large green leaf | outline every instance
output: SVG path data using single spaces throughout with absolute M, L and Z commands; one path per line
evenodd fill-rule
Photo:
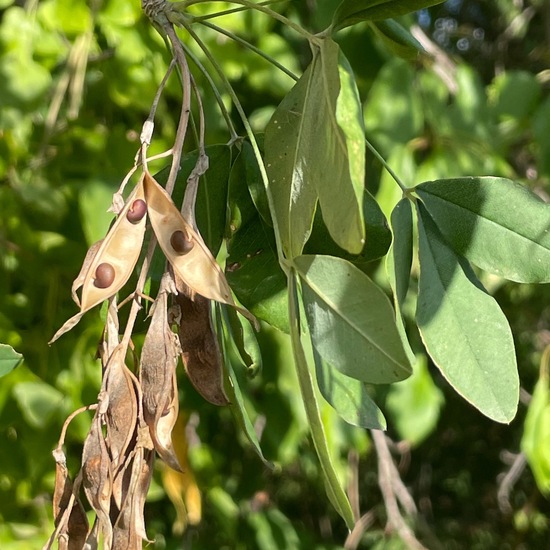
M 386 430 L 386 421 L 381 411 L 369 395 L 366 384 L 356 379 L 346 376 L 323 360 L 314 347 L 313 352 L 316 370 L 316 377 L 320 392 L 326 401 L 336 410 L 340 417 L 350 424 L 364 428 Z
M 488 417 L 499 422 L 509 422 L 515 417 L 519 395 L 519 383 L 513 339 L 507 320 L 495 300 L 483 288 L 467 262 L 455 254 L 444 240 L 422 203 L 417 203 L 418 208 L 419 254 L 420 267 L 419 288 L 416 317 L 422 338 L 430 356 L 456 391 Z
M 23 356 L 19 353 L 15 351 L 12 347 L 6 344 L 0 344 L 0 377 L 4 376 L 8 374 L 21 364 L 23 360 Z
M 332 504 L 345 521 L 348 528 L 352 530 L 355 521 L 349 500 L 337 475 L 327 443 L 327 438 L 321 417 L 320 411 L 311 371 L 307 361 L 301 339 L 301 334 L 298 297 L 295 272 L 291 271 L 289 275 L 288 288 L 289 288 L 288 297 L 291 341 L 298 380 L 314 445 L 319 459 L 324 478 L 327 495 Z
M 550 494 L 550 391 L 548 367 L 546 363 L 541 370 L 541 375 L 535 387 L 525 420 L 523 436 L 521 442 L 521 447 L 526 456 L 538 486 L 542 493 Z M 548 362 L 548 350 L 543 356 L 543 361 Z
M 411 367 L 395 324 L 394 312 L 388 299 L 381 289 L 366 275 L 350 263 L 340 258 L 317 255 L 305 255 L 294 259 L 294 265 L 301 278 L 303 299 L 313 345 L 321 357 L 345 375 L 364 382 L 377 384 L 392 383 L 407 378 L 411 372 Z
M 507 179 L 490 177 L 438 180 L 421 184 L 415 188 L 446 240 L 458 254 L 464 255 L 474 264 L 487 271 L 517 282 L 532 283 L 550 282 L 550 206 L 522 185 Z
M 363 248 L 365 233 L 361 204 L 364 182 L 364 134 L 359 100 L 353 77 L 347 61 L 341 56 L 338 45 L 330 39 L 317 39 L 313 48 L 313 60 L 303 75 L 276 110 L 267 127 L 265 135 L 266 166 L 274 208 L 284 253 L 289 259 L 298 256 L 302 251 L 311 231 L 316 204 L 319 199 L 324 221 L 334 241 L 348 252 L 359 254 Z
M 363 21 L 371 21 L 382 20 L 392 18 L 419 10 L 437 4 L 441 3 L 445 0 L 343 0 L 334 13 L 332 26 L 335 31 Z

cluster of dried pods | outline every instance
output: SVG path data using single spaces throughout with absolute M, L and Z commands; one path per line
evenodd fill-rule
M 44 548 L 49 548 L 57 537 L 61 549 L 97 548 L 101 539 L 105 549 L 127 550 L 142 548 L 142 541 L 147 540 L 143 514 L 144 503 L 151 479 L 155 451 L 173 469 L 182 470 L 172 442 L 172 433 L 179 411 L 176 367 L 180 354 L 192 384 L 211 404 L 222 405 L 229 403 L 223 387 L 222 360 L 216 335 L 212 327 L 210 299 L 233 306 L 250 319 L 256 321 L 247 311 L 236 306 L 224 275 L 192 221 L 186 221 L 165 190 L 145 171 L 104 239 L 90 248 L 81 270 L 72 287 L 72 295 L 81 310 L 68 320 L 54 336 L 52 342 L 76 325 L 84 313 L 105 300 L 109 300 L 106 326 L 99 351 L 103 376 L 97 403 L 86 408 L 96 410 L 91 427 L 83 446 L 82 467 L 72 482 L 62 449 L 64 435 L 54 453 L 57 465 L 54 498 L 55 531 Z M 116 296 L 131 276 L 141 254 L 148 219 L 168 264 L 151 310 L 151 321 L 138 359 L 130 342 L 131 330 L 120 337 Z M 80 497 L 81 488 L 96 515 L 95 524 L 90 528 Z M 133 297 L 138 305 L 141 298 L 138 291 Z M 81 288 L 81 299 L 76 293 Z

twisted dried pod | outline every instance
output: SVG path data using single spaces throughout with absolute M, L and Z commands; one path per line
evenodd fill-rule
M 80 308 L 80 312 L 71 318 L 59 329 L 50 342 L 50 344 L 76 325 L 84 313 L 105 300 L 113 296 L 121 289 L 131 276 L 140 254 L 146 229 L 147 209 L 142 178 L 128 198 L 124 207 L 104 239 L 91 246 L 87 254 L 80 272 L 72 286 L 72 297 Z M 82 287 L 82 297 L 78 298 L 77 291 Z
M 233 299 L 230 288 L 222 271 L 198 232 L 183 217 L 171 198 L 149 173 L 144 173 L 144 190 L 151 224 L 160 245 L 166 257 L 172 266 L 175 273 L 196 293 L 206 298 L 233 306 L 241 313 L 257 325 L 257 320 L 245 309 L 237 306 Z

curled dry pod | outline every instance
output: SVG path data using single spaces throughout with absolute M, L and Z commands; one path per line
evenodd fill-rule
M 133 222 L 129 220 L 128 214 L 133 205 L 139 201 L 145 202 L 143 183 L 143 177 L 138 183 L 105 238 L 91 247 L 86 257 L 80 273 L 72 285 L 72 292 L 73 298 L 79 304 L 81 311 L 70 319 L 59 329 L 50 342 L 50 344 L 74 326 L 80 319 L 84 313 L 96 305 L 116 294 L 126 283 L 133 271 L 141 252 L 146 226 L 146 217 L 145 212 L 139 220 Z M 79 301 L 76 291 L 82 286 L 82 295 Z
M 167 193 L 149 174 L 144 173 L 144 189 L 150 220 L 157 239 L 164 253 L 177 275 L 196 293 L 209 299 L 231 305 L 257 325 L 257 320 L 246 309 L 236 306 L 224 274 L 198 232 L 185 220 Z M 181 232 L 186 239 L 194 244 L 192 248 L 183 254 L 175 251 L 171 241 L 177 232 Z
M 178 415 L 179 408 L 176 372 L 178 353 L 175 334 L 171 331 L 168 321 L 167 294 L 163 287 L 165 279 L 163 279 L 160 292 L 155 303 L 150 326 L 145 338 L 141 356 L 140 371 L 140 379 L 143 398 L 143 414 L 156 450 L 163 460 L 175 470 L 182 471 L 172 447 L 171 434 Z
M 175 299 L 181 310 L 181 317 L 178 327 L 178 332 L 182 353 L 182 358 L 188 377 L 195 388 L 206 400 L 215 405 L 221 406 L 230 404 L 223 387 L 223 365 L 216 335 L 213 329 L 211 320 L 210 301 L 203 297 L 194 293 L 186 286 L 184 282 L 176 278 L 178 293 Z
M 109 515 L 112 490 L 111 461 L 105 445 L 101 425 L 101 415 L 98 410 L 94 416 L 90 430 L 84 442 L 82 460 L 82 475 L 84 492 L 91 506 L 96 513 L 105 542 L 105 547 L 109 549 L 112 538 L 112 525 Z

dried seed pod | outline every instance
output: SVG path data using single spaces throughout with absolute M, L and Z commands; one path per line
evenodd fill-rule
M 105 416 L 107 431 L 106 443 L 111 457 L 113 475 L 121 468 L 126 460 L 127 450 L 131 440 L 135 433 L 137 422 L 137 398 L 133 376 L 125 364 L 125 356 L 126 350 L 121 344 L 115 350 L 109 359 L 105 368 L 105 391 L 108 398 L 108 406 Z
M 139 223 L 143 219 L 147 212 L 147 205 L 143 199 L 135 199 L 132 203 L 126 214 L 127 219 L 133 224 Z
M 84 442 L 82 458 L 82 474 L 84 491 L 89 502 L 96 513 L 105 542 L 105 547 L 109 549 L 112 538 L 112 526 L 109 515 L 112 487 L 111 462 L 103 437 L 101 425 L 101 415 L 98 409 L 95 415 L 89 433 Z
M 171 236 L 170 239 L 170 243 L 175 253 L 181 255 L 186 254 L 192 249 L 194 245 L 193 241 L 180 230 L 176 230 Z
M 146 226 L 146 217 L 145 212 L 141 219 L 135 222 L 129 220 L 127 214 L 137 201 L 145 201 L 143 183 L 143 177 L 136 186 L 106 237 L 100 242 L 92 246 L 85 259 L 84 264 L 79 275 L 75 280 L 72 286 L 73 299 L 79 304 L 81 311 L 70 319 L 59 329 L 50 342 L 50 344 L 74 326 L 80 319 L 83 313 L 105 300 L 116 294 L 124 285 L 132 273 L 139 257 L 143 242 Z M 82 295 L 79 301 L 76 291 L 82 286 Z M 106 267 L 105 264 L 111 266 L 112 270 Z
M 188 377 L 195 388 L 206 400 L 215 405 L 221 406 L 229 404 L 223 385 L 223 365 L 216 335 L 212 327 L 210 307 L 210 301 L 202 296 L 193 293 L 184 283 L 176 277 L 176 283 L 178 290 L 178 294 L 175 299 L 181 310 L 181 317 L 178 329 L 183 361 Z
M 115 278 L 115 271 L 112 265 L 105 262 L 98 265 L 95 271 L 93 283 L 95 287 L 102 289 L 106 289 L 110 287 L 113 283 Z
M 184 219 L 170 197 L 165 191 L 149 174 L 144 173 L 144 190 L 148 208 L 148 212 L 154 232 L 164 253 L 177 275 L 195 292 L 206 298 L 224 303 L 234 307 L 257 325 L 256 319 L 246 309 L 236 306 L 224 274 L 198 232 Z M 173 235 L 179 231 L 195 244 L 190 250 L 183 254 L 175 252 L 171 242 Z
M 162 279 L 160 292 L 155 303 L 151 323 L 142 348 L 140 371 L 140 379 L 143 397 L 143 413 L 144 419 L 148 426 L 156 450 L 161 457 L 168 465 L 176 470 L 181 471 L 177 458 L 172 449 L 171 433 L 179 411 L 176 371 L 178 355 L 175 335 L 171 330 L 168 323 L 167 294 L 165 287 L 166 280 Z

